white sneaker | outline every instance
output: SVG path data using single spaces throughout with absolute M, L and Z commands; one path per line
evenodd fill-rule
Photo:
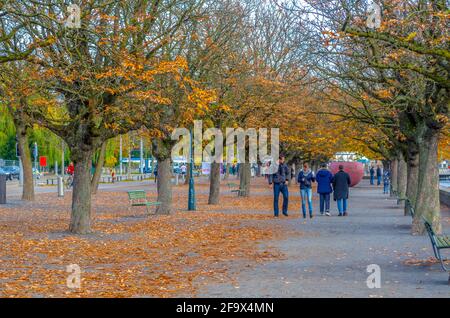
M 325 215 L 327 216 L 331 216 L 330 212 L 326 212 Z

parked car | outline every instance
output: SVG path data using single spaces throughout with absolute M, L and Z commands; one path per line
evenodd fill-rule
M 0 175 L 6 175 L 6 179 L 8 180 L 12 180 L 12 177 L 10 173 L 3 169 L 5 168 L 1 167 L 0 168 Z
M 7 166 L 3 167 L 3 170 L 9 173 L 12 179 L 14 178 L 19 179 L 20 175 L 20 168 L 16 166 Z

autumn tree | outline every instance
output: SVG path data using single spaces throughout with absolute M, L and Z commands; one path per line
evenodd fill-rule
M 180 60 L 163 60 L 158 54 L 182 25 L 191 18 L 194 11 L 200 5 L 200 1 L 143 1 L 135 2 L 113 1 L 109 2 L 97 1 L 82 2 L 80 6 L 81 14 L 81 28 L 67 28 L 64 23 L 66 8 L 64 0 L 55 3 L 21 2 L 6 3 L 15 21 L 22 26 L 21 35 L 28 43 L 32 44 L 52 36 L 54 42 L 50 45 L 36 49 L 29 59 L 39 67 L 34 75 L 34 79 L 41 90 L 52 94 L 54 103 L 50 108 L 55 108 L 60 117 L 54 118 L 48 107 L 33 107 L 29 113 L 36 122 L 61 136 L 70 147 L 72 159 L 75 164 L 75 172 L 71 219 L 69 228 L 71 232 L 83 234 L 91 231 L 90 221 L 91 205 L 91 180 L 90 171 L 93 154 L 106 140 L 142 126 L 145 113 L 151 113 L 155 105 L 167 104 L 167 100 L 161 96 L 161 87 L 153 85 L 161 77 L 180 80 Z
M 303 7 L 293 3 L 287 10 L 305 19 L 311 17 L 303 30 L 311 35 L 311 46 L 317 48 L 316 53 L 321 59 L 318 70 L 330 84 L 340 89 L 360 105 L 356 107 L 347 101 L 355 118 L 364 118 L 381 128 L 395 145 L 394 149 L 399 151 L 397 158 L 403 156 L 408 162 L 407 196 L 414 202 L 417 211 L 413 224 L 413 233 L 423 233 L 422 214 L 432 221 L 436 230 L 440 229 L 439 217 L 440 213 L 438 189 L 437 158 L 437 147 L 439 136 L 448 119 L 448 43 L 445 30 L 447 4 L 443 1 L 423 1 L 407 3 L 396 1 L 384 1 L 383 6 L 383 21 L 379 29 L 371 29 L 367 27 L 367 2 L 361 2 L 356 5 L 349 1 L 334 3 L 322 1 L 307 1 Z
M 6 65 L 1 66 L 0 85 L 0 102 L 2 108 L 9 114 L 13 121 L 16 133 L 17 146 L 19 151 L 23 174 L 22 200 L 30 201 L 34 201 L 34 187 L 31 154 L 28 140 L 29 132 L 33 127 L 33 123 L 30 117 L 26 112 L 30 105 L 37 96 L 29 82 L 27 77 L 27 73 L 21 70 L 24 66 L 17 61 L 7 67 Z

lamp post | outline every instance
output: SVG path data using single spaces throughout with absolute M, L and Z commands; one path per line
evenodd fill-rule
M 191 211 L 195 211 L 196 209 L 195 189 L 194 186 L 193 165 L 194 165 L 193 146 L 193 140 L 192 131 L 191 129 L 190 138 L 190 165 L 189 169 L 190 169 L 189 183 L 188 204 L 188 210 Z

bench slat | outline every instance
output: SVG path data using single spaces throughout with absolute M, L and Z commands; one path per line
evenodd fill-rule
M 146 198 L 146 194 L 145 191 L 141 190 L 138 190 L 134 191 L 128 191 L 128 196 L 130 200 L 137 199 L 144 199 Z
M 450 248 L 450 238 L 446 236 L 435 235 L 437 246 L 440 248 Z

